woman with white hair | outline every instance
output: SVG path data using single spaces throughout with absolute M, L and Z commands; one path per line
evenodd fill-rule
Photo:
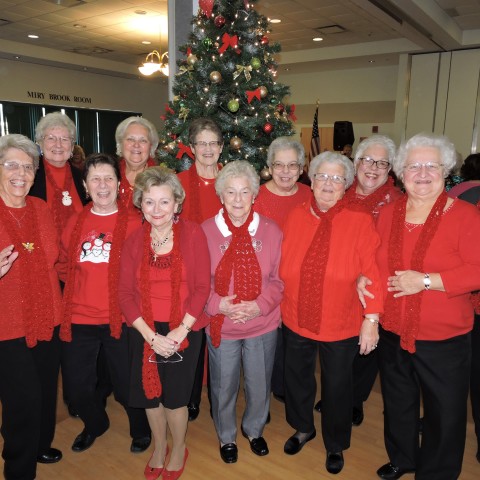
M 285 356 L 285 397 L 287 422 L 297 431 L 285 442 L 284 453 L 291 455 L 297 454 L 305 444 L 316 436 L 313 413 L 316 388 L 315 369 L 317 351 L 320 357 L 322 394 L 322 436 L 327 453 L 326 468 L 329 473 L 338 474 L 344 466 L 343 451 L 350 447 L 353 387 L 352 382 L 352 366 L 356 353 L 368 354 L 376 348 L 378 340 L 378 321 L 382 306 L 375 256 L 379 241 L 371 214 L 349 209 L 343 198 L 346 190 L 354 180 L 353 163 L 346 157 L 337 153 L 325 152 L 314 158 L 310 165 L 309 174 L 312 181 L 313 198 L 311 202 L 298 207 L 291 212 L 285 225 L 280 274 L 285 283 L 285 293 L 281 308 L 283 325 Z M 374 299 L 367 298 L 366 308 L 362 308 L 356 292 L 356 279 L 362 273 L 372 279 L 376 290 Z
M 464 453 L 471 350 L 470 339 L 474 315 L 469 292 L 480 289 L 480 250 L 475 247 L 480 236 L 480 214 L 473 205 L 448 197 L 445 191 L 445 178 L 455 165 L 455 147 L 447 138 L 430 134 L 417 134 L 401 145 L 392 168 L 405 185 L 406 195 L 382 209 L 376 224 L 382 242 L 377 256 L 386 311 L 381 320 L 379 363 L 384 404 L 385 444 L 390 461 L 377 471 L 379 478 L 395 479 L 413 471 L 417 480 L 451 480 L 459 478 Z M 424 416 L 422 438 L 419 442 L 419 417 L 422 398 Z

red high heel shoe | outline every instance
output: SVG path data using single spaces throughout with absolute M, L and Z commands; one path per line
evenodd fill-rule
M 185 452 L 184 457 L 183 464 L 180 470 L 175 471 L 171 471 L 165 468 L 162 475 L 163 480 L 175 480 L 179 479 L 182 474 L 184 470 L 185 466 L 188 456 L 189 453 L 187 448 L 185 448 Z
M 154 480 L 158 479 L 164 470 L 164 466 L 156 468 L 157 467 L 151 467 L 149 464 L 153 456 L 153 452 L 146 466 L 144 471 L 144 475 L 146 480 Z M 164 465 L 169 450 L 167 444 L 166 451 L 164 461 Z

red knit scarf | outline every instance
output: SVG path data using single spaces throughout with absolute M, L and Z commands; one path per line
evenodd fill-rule
M 180 240 L 181 228 L 178 222 L 174 222 L 172 226 L 173 232 L 173 247 L 171 253 L 171 300 L 169 329 L 171 330 L 178 327 L 182 321 L 181 314 L 180 285 L 181 285 L 182 267 L 183 262 L 180 247 Z M 142 316 L 147 325 L 155 331 L 153 312 L 151 300 L 151 294 L 150 271 L 152 267 L 151 242 L 151 225 L 146 222 L 143 228 L 143 245 L 142 262 L 140 272 L 140 284 Z M 161 383 L 158 372 L 157 364 L 149 362 L 149 358 L 152 353 L 150 343 L 144 342 L 143 360 L 142 369 L 142 379 L 144 391 L 147 398 L 150 399 L 160 396 L 162 391 Z M 178 349 L 182 350 L 188 347 L 188 341 L 186 337 Z
M 323 286 L 325 281 L 326 269 L 331 247 L 332 224 L 334 217 L 346 207 L 344 199 L 339 200 L 336 204 L 327 211 L 323 213 L 318 207 L 315 198 L 312 198 L 311 207 L 316 216 L 320 218 L 321 222 L 317 228 L 315 234 L 302 262 L 300 273 L 300 283 L 301 287 L 299 291 L 298 306 L 298 322 L 299 326 L 317 334 L 319 333 L 322 319 L 323 293 Z
M 252 244 L 252 239 L 248 229 L 253 217 L 254 212 L 252 208 L 245 222 L 239 227 L 234 226 L 225 209 L 223 211 L 223 217 L 229 230 L 232 234 L 232 238 L 230 244 L 217 266 L 215 272 L 215 283 L 214 287 L 217 294 L 223 297 L 228 295 L 231 279 L 233 273 L 233 294 L 237 295 L 233 303 L 240 303 L 240 301 L 251 301 L 256 299 L 260 295 L 262 286 L 262 275 L 259 263 Z M 221 341 L 221 331 L 224 320 L 224 314 L 217 314 L 211 318 L 210 325 L 210 333 L 213 346 L 218 347 Z
M 118 211 L 115 225 L 112 236 L 112 247 L 110 251 L 108 267 L 108 286 L 109 308 L 109 316 L 110 332 L 112 337 L 119 339 L 121 334 L 122 324 L 122 316 L 118 299 L 118 289 L 121 253 L 126 235 L 128 223 L 128 211 L 125 207 L 120 206 Z M 64 306 L 63 319 L 60 331 L 60 338 L 64 341 L 70 342 L 72 339 L 71 331 L 72 309 L 72 304 L 73 294 L 76 287 L 75 277 L 80 248 L 82 230 L 85 220 L 93 206 L 87 205 L 79 215 L 71 236 L 69 244 L 67 270 L 67 277 L 64 292 L 63 302 Z
M 26 197 L 26 207 L 21 209 L 11 209 L 25 212 L 21 222 L 24 226 L 20 227 L 9 212 L 8 207 L 0 199 L 0 220 L 12 241 L 15 250 L 20 253 L 15 263 L 19 271 L 19 293 L 27 347 L 34 347 L 38 341 L 49 341 L 52 337 L 54 326 L 54 307 L 52 286 L 48 271 L 47 257 L 43 246 L 35 207 L 28 197 Z M 30 244 L 31 248 L 27 249 L 26 244 Z M 7 278 L 1 281 L 8 281 Z
M 58 186 L 50 171 L 46 161 L 44 159 L 45 174 L 47 180 L 54 190 L 53 199 L 51 205 L 51 209 L 54 221 L 60 239 L 61 235 L 69 218 L 75 213 L 75 210 L 72 198 L 72 204 L 67 206 L 63 204 L 63 191 L 69 192 L 70 198 L 73 197 L 73 193 L 72 189 L 73 185 L 73 178 L 70 165 L 66 162 L 65 167 L 65 179 L 62 188 Z
M 382 326 L 387 330 L 391 330 L 401 324 L 400 337 L 401 347 L 411 353 L 415 352 L 415 341 L 418 334 L 422 299 L 424 290 L 416 294 L 405 296 L 405 307 L 402 324 L 401 299 L 393 298 L 393 292 L 388 294 L 385 304 L 385 313 L 382 320 Z M 426 254 L 440 224 L 445 206 L 449 196 L 443 191 L 436 200 L 423 226 L 419 237 L 414 247 L 410 264 L 410 270 L 424 272 L 423 264 Z M 396 271 L 405 270 L 406 263 L 403 258 L 403 251 L 405 227 L 406 207 L 408 196 L 406 195 L 395 202 L 391 229 L 388 247 L 388 267 L 391 276 Z
M 388 176 L 385 184 L 384 184 L 372 193 L 366 196 L 357 194 L 356 190 L 358 185 L 358 180 L 356 179 L 351 187 L 346 192 L 344 198 L 350 209 L 361 210 L 371 214 L 378 213 L 377 208 L 382 204 L 391 202 L 392 200 L 388 198 L 389 193 L 395 188 L 393 177 Z
M 124 158 L 119 159 L 120 177 L 120 182 L 118 198 L 118 202 L 131 209 L 137 210 L 132 202 L 133 189 L 133 185 L 130 184 L 126 176 L 126 162 Z M 147 161 L 144 169 L 151 167 L 156 165 L 154 159 L 150 157 Z M 140 210 L 137 211 L 141 214 Z

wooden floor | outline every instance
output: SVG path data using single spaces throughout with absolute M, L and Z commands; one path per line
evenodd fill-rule
M 236 464 L 227 465 L 220 459 L 217 440 L 213 424 L 208 411 L 208 402 L 204 388 L 201 412 L 197 420 L 190 423 L 187 440 L 190 454 L 182 480 L 248 480 L 252 479 L 279 480 L 313 480 L 339 478 L 346 480 L 371 480 L 377 478 L 375 470 L 387 461 L 383 440 L 382 400 L 377 383 L 365 407 L 365 420 L 361 426 L 353 428 L 351 448 L 344 453 L 345 467 L 339 476 L 329 475 L 325 469 L 325 453 L 320 433 L 320 415 L 315 413 L 318 436 L 306 445 L 300 453 L 294 456 L 288 456 L 283 453 L 283 444 L 293 432 L 284 419 L 284 405 L 273 398 L 271 404 L 271 423 L 265 427 L 264 436 L 269 444 L 270 454 L 262 458 L 251 453 L 247 440 L 240 435 L 237 440 L 240 458 Z M 53 446 L 62 450 L 65 458 L 55 465 L 39 465 L 37 480 L 127 480 L 143 478 L 143 470 L 151 453 L 151 449 L 141 454 L 132 454 L 129 450 L 130 442 L 126 414 L 111 396 L 108 401 L 108 412 L 110 417 L 111 427 L 90 449 L 82 453 L 73 453 L 70 448 L 75 437 L 82 429 L 82 421 L 69 417 L 63 404 L 59 401 L 57 430 Z M 461 480 L 478 480 L 480 476 L 480 465 L 475 459 L 476 445 L 473 422 L 469 417 L 466 449 Z M 242 392 L 238 402 L 238 418 L 240 419 L 244 403 Z M 414 478 L 413 474 L 401 477 L 410 480 Z

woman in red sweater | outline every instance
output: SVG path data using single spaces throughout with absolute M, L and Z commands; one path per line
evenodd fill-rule
M 190 399 L 201 342 L 201 334 L 199 330 L 205 326 L 198 318 L 202 314 L 210 289 L 210 258 L 205 235 L 199 225 L 178 217 L 186 194 L 174 172 L 162 167 L 152 167 L 137 176 L 133 197 L 134 204 L 142 211 L 145 221 L 142 227 L 132 233 L 125 243 L 122 253 L 119 291 L 120 305 L 126 320 L 133 328 L 129 329 L 131 356 L 130 406 L 145 408 L 155 442 L 155 449 L 146 466 L 144 474 L 147 480 L 154 480 L 162 474 L 165 480 L 176 480 L 182 473 L 189 453 L 185 445 L 188 420 L 187 405 Z M 172 449 L 166 465 L 168 427 L 172 437 Z
M 17 479 L 34 480 L 36 473 L 36 463 L 54 463 L 62 459 L 62 452 L 51 447 L 55 432 L 57 387 L 60 361 L 59 325 L 61 314 L 61 291 L 54 266 L 58 256 L 57 235 L 55 226 L 47 205 L 43 200 L 27 196 L 39 164 L 38 150 L 35 144 L 22 135 L 14 134 L 0 137 L 0 296 L 1 300 L 0 319 L 0 399 L 2 406 L 2 424 L 4 472 L 6 480 Z
M 352 382 L 352 366 L 356 353 L 368 354 L 376 348 L 378 337 L 378 318 L 382 308 L 378 284 L 376 299 L 367 299 L 366 309 L 362 309 L 356 291 L 356 280 L 361 273 L 379 279 L 375 256 L 379 241 L 371 215 L 362 211 L 350 210 L 343 199 L 346 188 L 352 184 L 354 175 L 352 163 L 348 158 L 337 153 L 325 152 L 314 158 L 310 166 L 309 175 L 312 181 L 313 197 L 311 202 L 298 207 L 291 212 L 285 225 L 280 274 L 285 283 L 284 299 L 281 306 L 285 351 L 285 393 L 287 421 L 297 431 L 285 443 L 284 452 L 291 455 L 298 453 L 305 444 L 316 436 L 313 413 L 316 388 L 315 369 L 317 350 L 320 356 L 322 391 L 322 434 L 327 453 L 326 466 L 328 473 L 339 473 L 344 466 L 343 451 L 350 447 L 353 387 Z
M 448 197 L 444 188 L 445 178 L 455 165 L 455 147 L 447 138 L 420 133 L 401 145 L 394 163 L 394 171 L 404 184 L 407 195 L 382 209 L 376 224 L 382 241 L 377 257 L 385 300 L 385 314 L 381 321 L 382 326 L 379 353 L 379 363 L 385 414 L 385 442 L 390 461 L 376 472 L 382 479 L 398 479 L 405 473 L 415 471 L 417 480 L 454 480 L 460 476 L 465 443 L 470 364 L 470 335 L 474 314 L 469 293 L 480 288 L 480 250 L 475 247 L 480 237 L 480 214 L 474 206 Z M 419 441 L 418 421 L 422 397 L 424 416 L 422 442 Z

